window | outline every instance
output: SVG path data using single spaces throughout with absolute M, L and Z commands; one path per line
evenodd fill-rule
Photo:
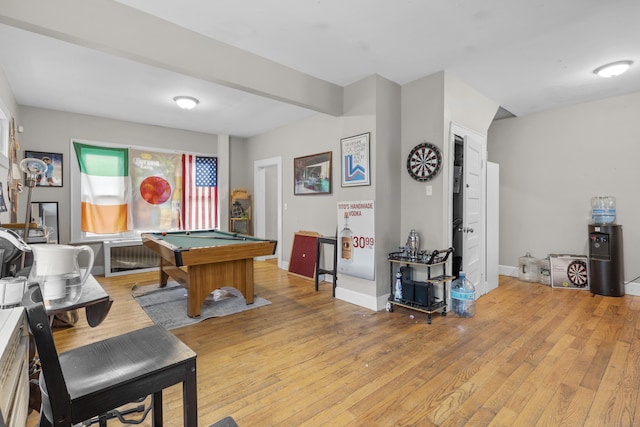
M 0 100 L 0 166 L 7 168 L 9 167 L 9 161 L 8 157 L 9 153 L 9 147 L 10 143 L 9 139 L 10 131 L 10 114 L 2 102 Z
M 189 153 L 172 152 L 153 149 L 102 144 L 75 140 L 72 144 L 77 160 L 72 168 L 71 200 L 72 204 L 72 222 L 71 241 L 80 241 L 138 237 L 141 232 L 163 230 L 216 228 L 218 215 L 217 158 Z

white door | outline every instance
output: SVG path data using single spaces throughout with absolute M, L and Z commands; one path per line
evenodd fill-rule
M 483 294 L 484 271 L 483 250 L 484 246 L 482 237 L 484 218 L 483 212 L 482 175 L 482 157 L 483 145 L 468 134 L 464 138 L 464 148 L 463 209 L 463 252 L 462 269 L 465 273 L 467 278 L 475 284 L 478 295 Z
M 486 194 L 485 198 L 487 202 L 486 217 L 486 280 L 487 286 L 486 291 L 489 292 L 498 287 L 499 279 L 499 177 L 499 165 L 491 162 L 486 162 L 486 173 L 487 177 Z
M 255 161 L 254 166 L 254 235 L 261 238 L 272 238 L 274 233 L 278 242 L 276 246 L 276 255 L 278 262 L 278 266 L 282 268 L 281 246 L 282 238 L 282 176 L 281 157 Z M 270 256 L 266 257 L 260 257 L 256 259 L 274 258 Z M 273 228 L 273 224 L 275 224 L 275 234 Z M 272 172 L 275 167 L 275 173 Z
M 461 186 L 462 198 L 462 223 L 459 227 L 462 237 L 462 262 L 459 269 L 465 272 L 466 277 L 475 285 L 477 296 L 486 293 L 485 234 L 486 197 L 484 193 L 486 172 L 484 168 L 486 145 L 486 137 L 477 134 L 452 123 L 450 139 L 450 152 L 454 154 L 456 136 L 463 141 L 463 173 Z M 451 173 L 450 182 L 451 188 L 449 196 L 451 201 L 453 194 L 453 158 L 450 167 Z M 453 224 L 453 205 L 450 206 L 449 224 Z

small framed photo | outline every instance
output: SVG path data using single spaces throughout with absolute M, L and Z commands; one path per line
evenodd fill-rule
M 332 151 L 302 157 L 294 158 L 294 195 L 332 194 L 331 193 Z
M 25 151 L 25 158 L 36 158 L 42 160 L 46 164 L 47 168 L 45 172 L 36 178 L 36 186 L 63 187 L 63 157 L 61 153 L 57 153 L 33 151 Z
M 341 183 L 342 187 L 359 186 L 371 185 L 370 178 L 370 133 L 363 134 L 341 139 L 341 165 L 342 169 L 341 178 Z
M 58 234 L 59 227 L 58 210 L 58 202 L 31 202 L 31 222 L 35 222 L 38 226 L 35 236 L 32 236 L 30 231 L 30 243 L 37 243 L 32 239 L 40 238 L 42 243 L 44 241 L 48 243 L 58 243 L 59 239 Z

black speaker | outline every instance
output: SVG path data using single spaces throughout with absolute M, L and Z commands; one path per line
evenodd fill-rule
M 402 282 L 402 300 L 406 302 L 414 302 L 415 296 L 415 285 L 413 281 L 409 280 Z
M 414 281 L 415 290 L 414 291 L 414 301 L 418 304 L 425 306 L 429 305 L 429 285 L 424 282 Z
M 399 270 L 400 270 L 401 276 L 401 280 L 403 284 L 408 281 L 412 281 L 412 267 L 410 266 L 401 266 Z

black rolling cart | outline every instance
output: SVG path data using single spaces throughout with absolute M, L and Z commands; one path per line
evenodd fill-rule
M 447 284 L 455 278 L 446 274 L 446 264 L 453 248 L 441 250 L 436 250 L 430 253 L 422 255 L 416 258 L 409 257 L 405 252 L 394 252 L 389 254 L 388 258 L 390 266 L 390 295 L 386 307 L 388 312 L 393 312 L 394 306 L 399 306 L 422 312 L 427 314 L 427 323 L 432 324 L 431 314 L 438 313 L 446 317 L 447 309 Z M 425 268 L 427 276 L 425 282 L 412 280 L 413 268 Z M 402 298 L 397 301 L 394 297 L 397 271 L 401 274 Z

